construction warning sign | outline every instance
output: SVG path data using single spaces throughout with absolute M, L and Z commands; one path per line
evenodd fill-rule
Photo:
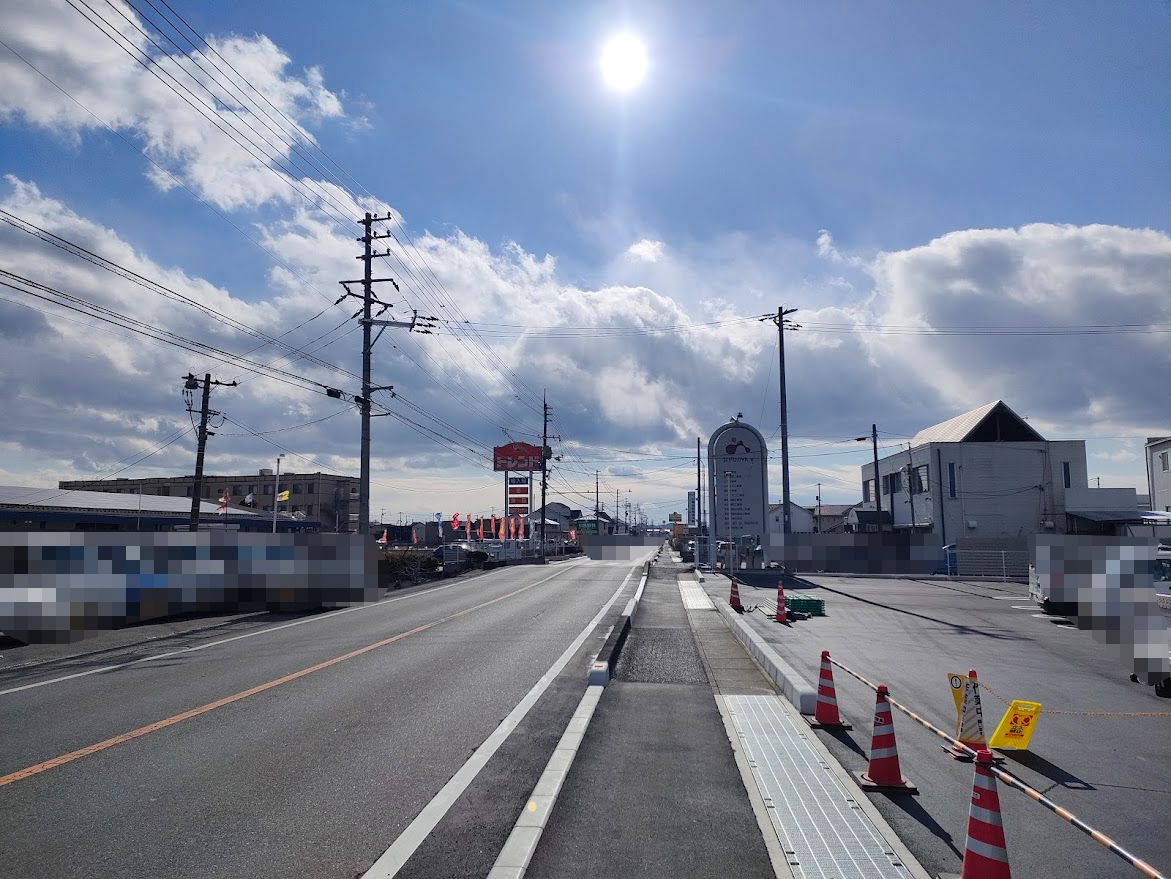
M 992 748 L 1003 748 L 1021 750 L 1027 750 L 1042 707 L 1040 703 L 1018 700 L 1014 700 L 1009 707 L 988 744 Z

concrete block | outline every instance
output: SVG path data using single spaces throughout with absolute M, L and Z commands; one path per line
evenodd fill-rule
M 737 638 L 760 664 L 772 680 L 778 685 L 789 702 L 795 706 L 801 714 L 814 714 L 816 706 L 816 691 L 746 622 L 725 603 L 717 601 L 717 606 Z

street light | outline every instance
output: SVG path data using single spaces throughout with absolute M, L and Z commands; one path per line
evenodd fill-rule
M 277 534 L 277 512 L 279 505 L 279 481 L 281 460 L 286 456 L 283 452 L 277 456 L 276 464 L 274 494 L 272 534 Z

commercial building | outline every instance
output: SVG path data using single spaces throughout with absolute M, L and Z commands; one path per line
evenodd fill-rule
M 1144 446 L 1150 505 L 1151 511 L 1171 512 L 1171 436 L 1157 438 L 1149 438 Z
M 11 531 L 163 531 L 186 530 L 190 521 L 190 501 L 185 498 L 144 494 L 10 486 L 0 486 L 0 530 Z M 220 513 L 218 502 L 200 502 L 200 529 L 224 529 L 246 531 L 271 531 L 273 527 L 272 515 L 231 505 Z M 318 522 L 279 513 L 276 524 L 278 532 L 318 530 Z
M 359 478 L 320 473 L 291 473 L 281 472 L 279 476 L 279 492 L 289 491 L 288 501 L 280 501 L 278 512 L 288 514 L 295 518 L 319 522 L 322 532 L 358 532 L 358 494 Z M 276 475 L 272 469 L 262 469 L 258 473 L 245 475 L 203 475 L 201 500 L 218 503 L 219 498 L 229 495 L 231 505 L 245 507 L 261 514 L 272 513 L 276 488 Z M 111 493 L 188 499 L 188 506 L 194 489 L 194 476 L 158 478 L 93 480 L 64 480 L 59 483 L 59 489 L 88 490 Z M 250 494 L 253 498 L 250 505 L 244 503 Z
M 906 531 L 937 535 L 942 545 L 959 540 L 1020 542 L 1037 533 L 1115 534 L 1132 525 L 1146 523 L 1134 489 L 1088 488 L 1085 442 L 1081 440 L 1048 441 L 1002 401 L 996 401 L 920 431 L 904 450 L 879 460 L 877 475 L 873 462 L 862 467 L 863 510 L 875 511 L 879 498 L 884 515 L 883 530 Z M 861 523 L 861 514 L 849 514 Z

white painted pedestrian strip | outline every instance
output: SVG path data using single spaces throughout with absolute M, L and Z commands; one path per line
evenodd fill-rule
M 487 879 L 522 879 L 532 859 L 563 784 L 572 765 L 604 689 L 603 685 L 590 685 L 583 696 L 564 733 L 489 874 Z
M 490 575 L 482 574 L 477 576 L 440 586 L 414 592 L 410 594 L 373 603 L 346 608 L 218 640 L 195 646 L 92 669 L 11 688 L 0 690 L 1 696 L 61 683 L 85 677 L 171 657 L 194 653 L 226 644 L 299 626 L 333 620 L 343 615 L 377 609 L 401 601 L 408 600 L 469 583 Z M 567 563 L 554 574 L 538 582 L 542 583 L 581 563 L 575 561 Z M 142 645 L 127 645 L 131 647 Z
M 622 593 L 640 564 L 629 571 L 619 587 L 558 659 L 462 766 L 364 875 L 362 879 L 390 879 L 396 875 L 530 711 L 540 697 L 570 661 Z
M 801 879 L 904 879 L 913 875 L 857 804 L 854 793 L 848 792 L 784 708 L 778 696 L 725 696 L 725 701 L 749 761 L 755 781 L 764 800 L 794 876 Z
M 715 606 L 706 593 L 695 581 L 688 579 L 677 579 L 678 586 L 684 606 L 689 610 L 714 610 Z

